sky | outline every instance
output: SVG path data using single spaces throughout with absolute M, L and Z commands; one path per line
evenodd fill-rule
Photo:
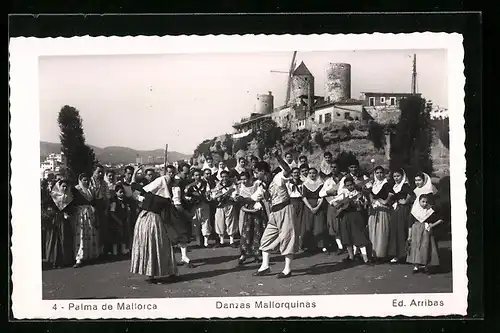
M 293 52 L 276 52 L 272 53 L 125 55 L 99 56 L 62 56 L 40 57 L 39 66 L 40 141 L 59 142 L 58 112 L 65 105 L 73 106 L 80 111 L 87 143 L 98 147 L 122 146 L 140 150 L 160 149 L 169 143 L 169 150 L 191 154 L 199 143 L 215 136 L 233 132 L 232 124 L 253 113 L 257 94 L 266 94 L 272 90 L 275 108 L 283 104 L 286 92 L 287 75 L 270 71 L 288 71 Z M 361 92 L 411 92 L 412 54 L 417 54 L 418 91 L 427 99 L 442 107 L 448 108 L 447 64 L 446 50 L 403 50 L 312 52 L 297 52 L 297 67 L 303 60 L 315 78 L 315 95 L 324 96 L 325 70 L 328 63 L 343 62 L 351 64 L 351 98 L 358 98 Z

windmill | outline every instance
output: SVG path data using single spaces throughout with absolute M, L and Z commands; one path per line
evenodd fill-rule
M 296 58 L 297 51 L 294 51 L 291 62 L 289 71 L 288 72 L 282 71 L 271 70 L 272 73 L 281 73 L 288 74 L 287 87 L 285 100 L 284 105 L 288 105 L 290 99 L 291 91 L 291 86 L 292 74 L 295 68 L 296 64 L 295 60 Z

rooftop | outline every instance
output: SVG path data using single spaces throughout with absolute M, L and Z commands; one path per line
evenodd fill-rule
M 388 95 L 399 96 L 408 96 L 413 95 L 412 93 L 408 92 L 361 92 L 361 94 L 368 95 L 375 95 L 384 96 Z M 421 94 L 422 93 L 417 93 L 414 95 L 420 96 Z
M 295 75 L 307 75 L 312 76 L 311 72 L 309 70 L 306 66 L 303 61 L 302 61 L 298 67 L 294 70 L 292 74 Z

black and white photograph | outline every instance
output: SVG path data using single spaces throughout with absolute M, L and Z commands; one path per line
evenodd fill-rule
M 11 42 L 12 134 L 12 229 L 13 313 L 21 318 L 151 318 L 318 317 L 465 314 L 467 306 L 464 119 L 463 54 L 460 34 L 429 34 L 288 36 L 126 37 L 120 38 L 92 37 L 31 41 L 20 38 Z M 39 195 L 25 196 L 27 187 Z

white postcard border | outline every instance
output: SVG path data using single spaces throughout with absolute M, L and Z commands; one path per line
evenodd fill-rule
M 409 34 L 285 35 L 152 36 L 121 37 L 25 38 L 14 38 L 10 40 L 10 79 L 11 145 L 12 247 L 12 311 L 16 319 L 92 318 L 168 318 L 305 317 L 380 316 L 420 316 L 465 315 L 467 310 L 468 285 L 467 272 L 467 243 L 465 187 L 466 175 L 464 116 L 464 75 L 462 35 L 456 34 L 426 32 Z M 40 199 L 37 195 L 28 197 L 33 206 L 25 206 L 26 189 L 39 183 L 39 127 L 38 60 L 40 56 L 75 55 L 81 56 L 94 55 L 184 53 L 273 52 L 297 50 L 299 44 L 299 51 L 321 51 L 403 49 L 446 49 L 448 60 L 448 88 L 450 131 L 450 171 L 453 238 L 452 242 L 453 292 L 440 294 L 408 294 L 273 296 L 204 298 L 196 298 L 97 300 L 42 300 L 41 242 L 38 223 L 28 222 L 40 220 Z M 316 304 L 314 308 L 256 308 L 255 301 L 282 303 L 308 302 Z M 217 309 L 217 302 L 250 303 L 250 308 L 226 309 Z M 141 305 L 147 309 L 119 310 L 118 303 Z M 94 306 L 98 309 L 82 310 L 69 309 L 70 304 Z M 423 306 L 408 306 L 413 299 L 427 304 Z M 429 306 L 428 302 L 443 302 L 444 306 Z M 403 301 L 406 306 L 398 306 L 398 301 Z

